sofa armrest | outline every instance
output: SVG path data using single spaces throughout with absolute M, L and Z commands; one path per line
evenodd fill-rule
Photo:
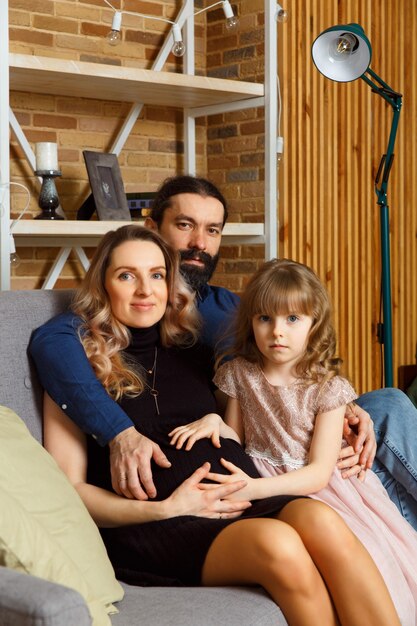
M 91 626 L 91 618 L 85 601 L 77 591 L 33 576 L 15 571 L 4 567 L 0 567 L 0 625 L 5 626 L 75 626 Z

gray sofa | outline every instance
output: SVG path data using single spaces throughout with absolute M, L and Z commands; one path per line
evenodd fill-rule
M 112 617 L 112 625 L 117 626 L 169 626 L 207 626 L 223 624 L 230 626 L 254 625 L 283 626 L 287 624 L 281 612 L 262 589 L 237 587 L 221 588 L 148 588 L 134 587 L 124 584 L 125 598 L 118 605 L 119 613 Z M 0 404 L 14 410 L 26 423 L 31 432 L 40 441 L 42 437 L 42 390 L 37 380 L 34 368 L 27 355 L 27 347 L 32 330 L 54 315 L 66 309 L 70 300 L 71 291 L 44 291 L 29 291 L 0 292 Z M 0 626 L 87 626 L 90 621 L 84 600 L 77 592 L 56 584 L 0 567 Z M 0 446 L 1 442 L 1 427 L 0 423 Z

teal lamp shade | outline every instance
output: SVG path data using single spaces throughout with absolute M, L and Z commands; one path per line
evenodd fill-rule
M 362 27 L 356 23 L 346 25 L 336 25 L 324 31 L 317 37 L 312 46 L 312 55 L 314 63 L 319 71 L 326 77 L 336 82 L 351 82 L 362 76 L 370 65 L 372 50 L 371 45 Z

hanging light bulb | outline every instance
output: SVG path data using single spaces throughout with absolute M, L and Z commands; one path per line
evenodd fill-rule
M 21 261 L 20 258 L 16 252 L 15 244 L 13 235 L 11 231 L 10 231 L 9 235 L 10 241 L 9 245 L 10 255 L 10 264 L 11 268 L 15 268 L 19 267 Z
M 289 15 L 288 11 L 284 9 L 278 4 L 275 16 L 276 21 L 283 23 L 287 22 L 289 17 Z
M 106 37 L 108 43 L 112 46 L 117 46 L 121 41 L 121 35 L 122 13 L 121 11 L 115 11 L 112 21 L 112 26 L 109 32 Z
M 226 22 L 225 26 L 228 31 L 234 31 L 238 26 L 239 22 L 238 18 L 234 14 L 229 0 L 223 0 L 222 5 L 223 11 L 226 18 Z
M 178 24 L 174 23 L 172 28 L 174 43 L 172 48 L 172 52 L 174 56 L 178 57 L 182 57 L 186 51 L 185 45 L 182 40 L 181 30 Z

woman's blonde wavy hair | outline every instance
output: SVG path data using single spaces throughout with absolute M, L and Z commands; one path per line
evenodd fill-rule
M 251 278 L 242 297 L 237 316 L 234 345 L 230 352 L 235 356 L 241 356 L 252 362 L 262 363 L 262 355 L 256 344 L 252 324 L 254 316 L 264 314 L 269 316 L 284 315 L 295 313 L 311 316 L 313 321 L 309 334 L 305 352 L 296 365 L 296 374 L 309 382 L 323 382 L 339 373 L 342 361 L 335 357 L 336 341 L 335 331 L 333 326 L 330 299 L 318 276 L 307 266 L 288 259 L 274 259 L 264 264 Z
M 197 340 L 199 325 L 199 317 L 194 302 L 194 296 L 179 273 L 179 262 L 177 253 L 170 248 L 156 232 L 138 225 L 130 224 L 106 234 L 100 242 L 82 284 L 75 294 L 71 308 L 82 319 L 79 334 L 87 356 L 98 378 L 112 397 L 117 400 L 123 395 L 136 396 L 144 390 L 144 372 L 138 371 L 121 352 L 129 345 L 131 339 L 130 330 L 113 316 L 108 295 L 105 288 L 105 276 L 114 250 L 125 242 L 132 241 L 144 241 L 154 243 L 162 252 L 166 266 L 166 278 L 168 290 L 168 301 L 166 311 L 160 322 L 160 338 L 164 346 L 181 346 L 190 345 Z

